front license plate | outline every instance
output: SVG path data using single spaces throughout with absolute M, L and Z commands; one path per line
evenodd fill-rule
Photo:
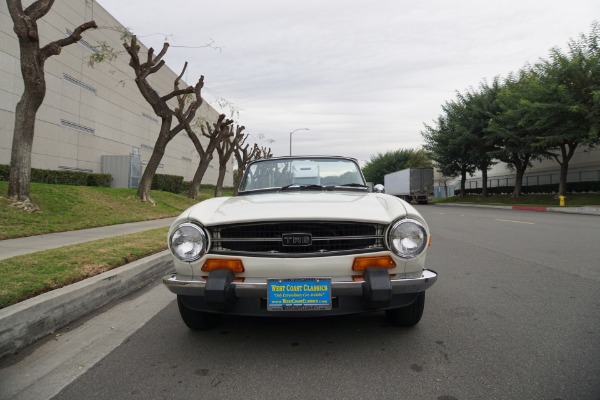
M 268 288 L 267 307 L 268 311 L 302 311 L 325 310 L 331 310 L 331 278 L 290 278 L 288 279 L 267 279 Z

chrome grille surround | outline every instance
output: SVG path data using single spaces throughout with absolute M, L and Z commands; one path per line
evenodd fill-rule
M 385 250 L 385 240 L 384 233 L 387 225 L 359 222 L 346 221 L 342 222 L 336 221 L 287 221 L 283 222 L 267 222 L 214 226 L 206 227 L 211 237 L 212 246 L 208 252 L 212 254 L 261 256 L 266 257 L 313 257 L 337 255 L 343 254 L 373 252 Z M 311 244 L 301 243 L 289 245 L 289 236 L 294 237 L 312 236 Z M 284 236 L 288 243 L 284 245 Z

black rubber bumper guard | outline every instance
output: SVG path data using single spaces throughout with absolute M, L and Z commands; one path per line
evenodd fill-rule
M 221 310 L 226 310 L 236 301 L 234 280 L 234 275 L 230 270 L 222 269 L 210 271 L 204 290 L 204 300 L 207 306 L 214 309 Z M 366 268 L 363 274 L 364 281 L 362 285 L 363 291 L 363 297 L 366 302 L 368 307 L 374 309 L 384 307 L 389 304 L 392 298 L 392 290 L 390 278 L 387 270 L 383 268 Z

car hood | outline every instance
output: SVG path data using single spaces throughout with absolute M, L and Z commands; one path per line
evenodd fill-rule
M 380 223 L 386 224 L 402 216 L 408 216 L 415 217 L 419 216 L 418 212 L 408 204 L 393 196 L 373 193 L 292 191 L 294 192 L 267 193 L 234 197 L 223 197 L 206 200 L 193 206 L 183 213 L 178 222 L 185 219 L 198 221 L 206 226 L 259 221 L 318 220 L 339 220 Z

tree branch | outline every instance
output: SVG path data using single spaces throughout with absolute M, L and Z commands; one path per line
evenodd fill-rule
M 161 100 L 166 102 L 177 96 L 194 93 L 195 89 L 191 86 L 188 87 L 184 89 L 180 89 L 176 91 L 174 91 L 166 95 L 161 97 Z
M 73 44 L 82 39 L 81 34 L 88 29 L 97 28 L 95 21 L 89 21 L 77 27 L 73 33 L 69 36 L 65 38 L 54 41 L 45 46 L 41 50 L 41 55 L 44 60 L 51 56 L 60 54 L 63 47 Z
M 41 18 L 48 13 L 52 6 L 53 6 L 54 0 L 39 0 L 34 2 L 28 7 L 24 11 L 25 15 L 26 15 L 30 18 L 35 21 Z M 22 2 L 18 1 L 19 5 Z M 10 4 L 14 2 L 9 1 Z

